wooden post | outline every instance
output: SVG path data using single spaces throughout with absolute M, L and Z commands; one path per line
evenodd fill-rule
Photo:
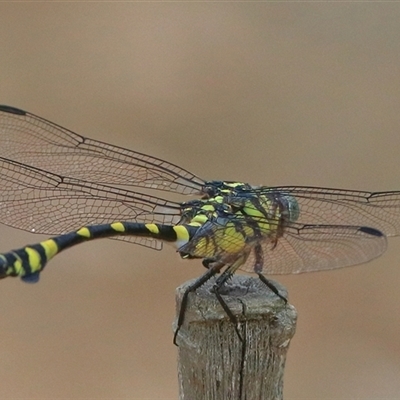
M 184 322 L 178 334 L 178 364 L 180 400 L 282 400 L 284 366 L 289 343 L 294 334 L 297 315 L 295 308 L 278 297 L 257 278 L 235 275 L 224 288 L 223 297 L 227 304 L 239 321 L 239 328 L 244 342 L 240 341 L 232 323 L 211 291 L 214 280 L 209 281 L 195 292 L 190 294 Z M 191 282 L 187 282 L 177 289 L 177 312 L 179 313 L 181 299 L 185 290 Z M 281 294 L 287 296 L 286 290 L 279 284 L 274 282 Z

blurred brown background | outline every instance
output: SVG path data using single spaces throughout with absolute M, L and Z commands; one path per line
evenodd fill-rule
M 21 107 L 85 135 L 169 160 L 207 179 L 229 179 L 269 185 L 299 184 L 372 190 L 400 190 L 399 148 L 400 144 L 400 8 L 395 3 L 108 3 L 1 3 L 0 8 L 0 103 Z M 177 399 L 176 348 L 171 344 L 175 286 L 204 272 L 200 262 L 182 262 L 171 247 L 160 253 L 129 244 L 106 240 L 80 246 L 58 256 L 47 268 L 39 284 L 30 286 L 12 278 L 1 282 L 0 398 Z M 285 399 L 400 399 L 400 239 L 391 239 L 387 254 L 370 264 L 336 271 L 278 278 L 289 289 L 290 299 L 300 312 L 297 331 L 289 352 L 285 381 Z M 1 226 L 1 251 L 38 241 L 40 237 Z

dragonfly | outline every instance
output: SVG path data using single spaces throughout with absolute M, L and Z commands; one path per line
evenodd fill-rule
M 36 115 L 11 106 L 0 106 L 0 223 L 34 233 L 54 235 L 49 239 L 0 254 L 0 278 L 19 276 L 25 282 L 36 282 L 48 262 L 60 252 L 81 243 L 100 238 L 109 238 L 122 240 L 156 250 L 161 250 L 164 243 L 173 243 L 182 259 L 201 259 L 207 271 L 187 288 L 183 296 L 174 341 L 183 322 L 189 294 L 215 276 L 214 292 L 219 302 L 234 324 L 238 322 L 223 299 L 222 288 L 237 270 L 254 273 L 279 297 L 286 302 L 285 298 L 265 275 L 300 273 L 335 269 L 365 263 L 381 255 L 387 249 L 387 237 L 400 235 L 400 191 L 374 192 L 303 186 L 256 186 L 241 182 L 218 180 L 203 180 L 185 169 L 158 158 L 82 136 Z M 186 196 L 186 201 L 178 202 L 157 195 L 160 191 L 175 193 Z

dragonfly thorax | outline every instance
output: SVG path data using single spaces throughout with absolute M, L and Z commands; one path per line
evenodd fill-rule
M 214 198 L 220 195 L 225 196 L 231 194 L 235 194 L 240 193 L 247 190 L 247 191 L 252 189 L 252 186 L 246 183 L 241 182 L 229 181 L 220 181 L 214 180 L 216 181 L 206 181 L 202 189 L 202 193 L 204 196 L 204 198 Z

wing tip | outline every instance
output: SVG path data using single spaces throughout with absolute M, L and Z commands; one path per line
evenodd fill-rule
M 26 112 L 18 108 L 10 106 L 4 105 L 0 105 L 0 111 L 9 113 L 19 115 L 26 115 Z
M 360 232 L 365 233 L 372 236 L 381 237 L 385 236 L 381 231 L 374 228 L 363 226 L 358 229 Z

